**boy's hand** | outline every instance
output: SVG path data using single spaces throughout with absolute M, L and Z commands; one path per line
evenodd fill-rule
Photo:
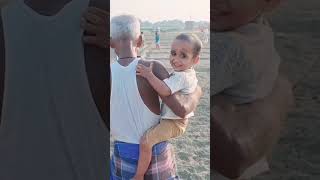
M 153 75 L 152 68 L 153 70 L 153 62 L 151 62 L 149 67 L 142 65 L 143 64 L 138 64 L 136 70 L 136 74 L 143 77 L 147 79 Z

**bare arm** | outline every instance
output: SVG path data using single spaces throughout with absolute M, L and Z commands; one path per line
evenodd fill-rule
M 195 110 L 195 109 L 199 102 L 200 98 L 202 95 L 202 91 L 199 85 L 196 90 L 192 93 L 187 95 L 184 95 L 180 93 L 176 93 L 172 95 L 166 97 L 162 96 L 161 97 L 164 103 L 177 115 L 182 118 L 183 118 L 188 114 Z M 154 64 L 153 68 L 153 72 L 157 78 L 158 77 L 161 80 L 165 79 L 169 77 L 169 73 L 168 73 L 163 65 L 158 62 L 155 61 Z
M 150 66 L 148 67 L 141 64 L 137 65 L 137 75 L 141 76 L 147 79 L 150 84 L 160 96 L 167 96 L 171 95 L 171 91 L 169 87 L 161 80 L 157 77 L 156 77 L 152 71 L 153 67 L 153 63 L 150 63 Z
M 269 153 L 272 149 L 274 145 L 278 140 L 281 126 L 281 121 L 285 118 L 290 106 L 292 103 L 292 93 L 290 85 L 287 80 L 279 79 L 271 95 L 262 100 L 257 101 L 251 104 L 238 106 L 233 110 L 224 110 L 217 105 L 216 107 L 211 107 L 212 139 L 214 143 L 212 147 L 213 167 L 222 174 L 230 178 L 237 178 L 250 166 L 258 160 Z
M 0 109 L 2 109 L 3 99 L 4 88 L 5 64 L 5 47 L 4 36 L 3 25 L 2 21 L 1 10 L 0 11 Z M 1 123 L 1 112 L 0 110 L 0 125 Z
M 109 109 L 106 102 L 108 102 L 109 96 L 108 90 L 110 90 L 108 79 L 106 75 L 110 75 L 110 71 L 106 66 L 109 61 L 107 57 L 110 57 L 107 53 L 106 42 L 106 37 L 108 37 L 109 32 L 109 28 L 107 28 L 108 10 L 109 2 L 102 0 L 90 0 L 89 8 L 84 13 L 82 17 L 82 27 L 85 31 L 83 35 L 85 60 L 86 70 L 89 82 L 91 92 L 95 103 L 104 122 L 103 126 L 105 125 L 109 130 L 110 128 L 108 117 Z
M 202 91 L 199 85 L 193 93 L 186 95 L 180 93 L 176 93 L 170 96 L 166 97 L 161 97 L 165 104 L 177 115 L 182 118 L 183 118 L 190 113 L 195 110 L 195 109 L 199 103 L 200 99 L 200 98 L 202 95 Z
M 83 40 L 86 44 L 91 45 L 93 45 L 97 47 L 106 49 L 109 45 L 109 41 L 108 37 L 109 33 L 107 26 L 107 19 L 109 16 L 109 14 L 107 10 L 107 4 L 97 3 L 92 3 L 97 7 L 88 7 L 87 11 L 85 12 L 81 21 L 81 27 L 85 30 L 86 34 L 83 36 Z

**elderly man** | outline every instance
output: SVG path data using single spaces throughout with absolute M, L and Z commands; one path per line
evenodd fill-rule
M 155 91 L 145 79 L 136 76 L 136 67 L 139 63 L 148 66 L 153 62 L 153 72 L 159 79 L 166 79 L 169 75 L 163 65 L 156 61 L 146 61 L 137 57 L 137 50 L 142 44 L 142 38 L 140 34 L 140 25 L 139 21 L 136 17 L 129 15 L 115 16 L 111 21 L 111 47 L 115 49 L 118 59 L 117 61 L 111 64 L 111 75 L 112 79 L 111 86 L 111 99 L 110 103 L 111 111 L 111 134 L 115 140 L 114 147 L 114 153 L 112 157 L 111 168 L 111 179 L 131 179 L 135 174 L 138 160 L 140 139 L 146 130 L 159 123 L 160 117 L 160 107 L 158 94 Z M 148 170 L 144 178 L 149 180 L 156 179 L 176 179 L 177 177 L 174 156 L 172 148 L 168 142 L 163 142 L 154 146 L 153 151 L 153 156 Z M 176 94 L 166 98 L 162 97 L 162 100 L 178 115 L 183 117 L 195 108 L 201 95 L 201 91 L 199 87 L 192 95 L 182 95 Z
M 106 42 L 102 42 L 96 35 L 107 37 L 106 23 L 107 14 L 100 10 L 89 9 L 87 14 L 82 18 L 83 13 L 87 11 L 89 5 L 98 7 L 107 10 L 107 0 L 13 0 L 1 9 L 0 28 L 0 101 L 1 106 L 0 143 L 0 180 L 18 180 L 22 179 L 43 180 L 89 180 L 107 179 L 106 170 L 107 166 L 106 145 L 108 135 L 107 128 L 103 121 L 107 115 L 106 101 L 108 96 L 107 92 L 108 82 L 106 75 L 107 71 L 105 67 L 107 56 L 106 49 L 88 45 L 82 46 L 83 31 L 80 27 L 81 19 L 85 18 L 83 25 L 87 30 L 85 41 L 101 46 L 106 46 Z

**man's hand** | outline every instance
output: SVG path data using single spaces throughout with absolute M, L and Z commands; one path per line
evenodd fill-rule
M 86 32 L 83 38 L 83 41 L 87 44 L 95 45 L 96 46 L 102 48 L 106 48 L 109 46 L 107 37 L 109 36 L 107 25 L 107 22 L 109 13 L 101 9 L 93 7 L 89 7 L 85 13 L 84 12 L 83 17 L 81 21 L 81 26 L 85 31 Z
M 143 77 L 147 79 L 153 75 L 152 68 L 153 70 L 153 62 L 151 62 L 149 67 L 145 66 L 142 64 L 138 64 L 136 70 L 136 74 Z

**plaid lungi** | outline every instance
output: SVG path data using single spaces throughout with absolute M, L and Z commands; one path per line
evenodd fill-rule
M 137 167 L 139 155 L 139 144 L 132 144 L 116 141 L 114 144 L 114 153 L 111 159 L 111 180 L 128 180 L 132 178 L 135 174 Z M 177 175 L 176 168 L 176 164 L 172 145 L 166 142 L 161 143 L 157 144 L 153 147 L 152 154 L 152 159 L 149 167 L 144 177 L 145 180 L 177 180 L 179 179 Z

